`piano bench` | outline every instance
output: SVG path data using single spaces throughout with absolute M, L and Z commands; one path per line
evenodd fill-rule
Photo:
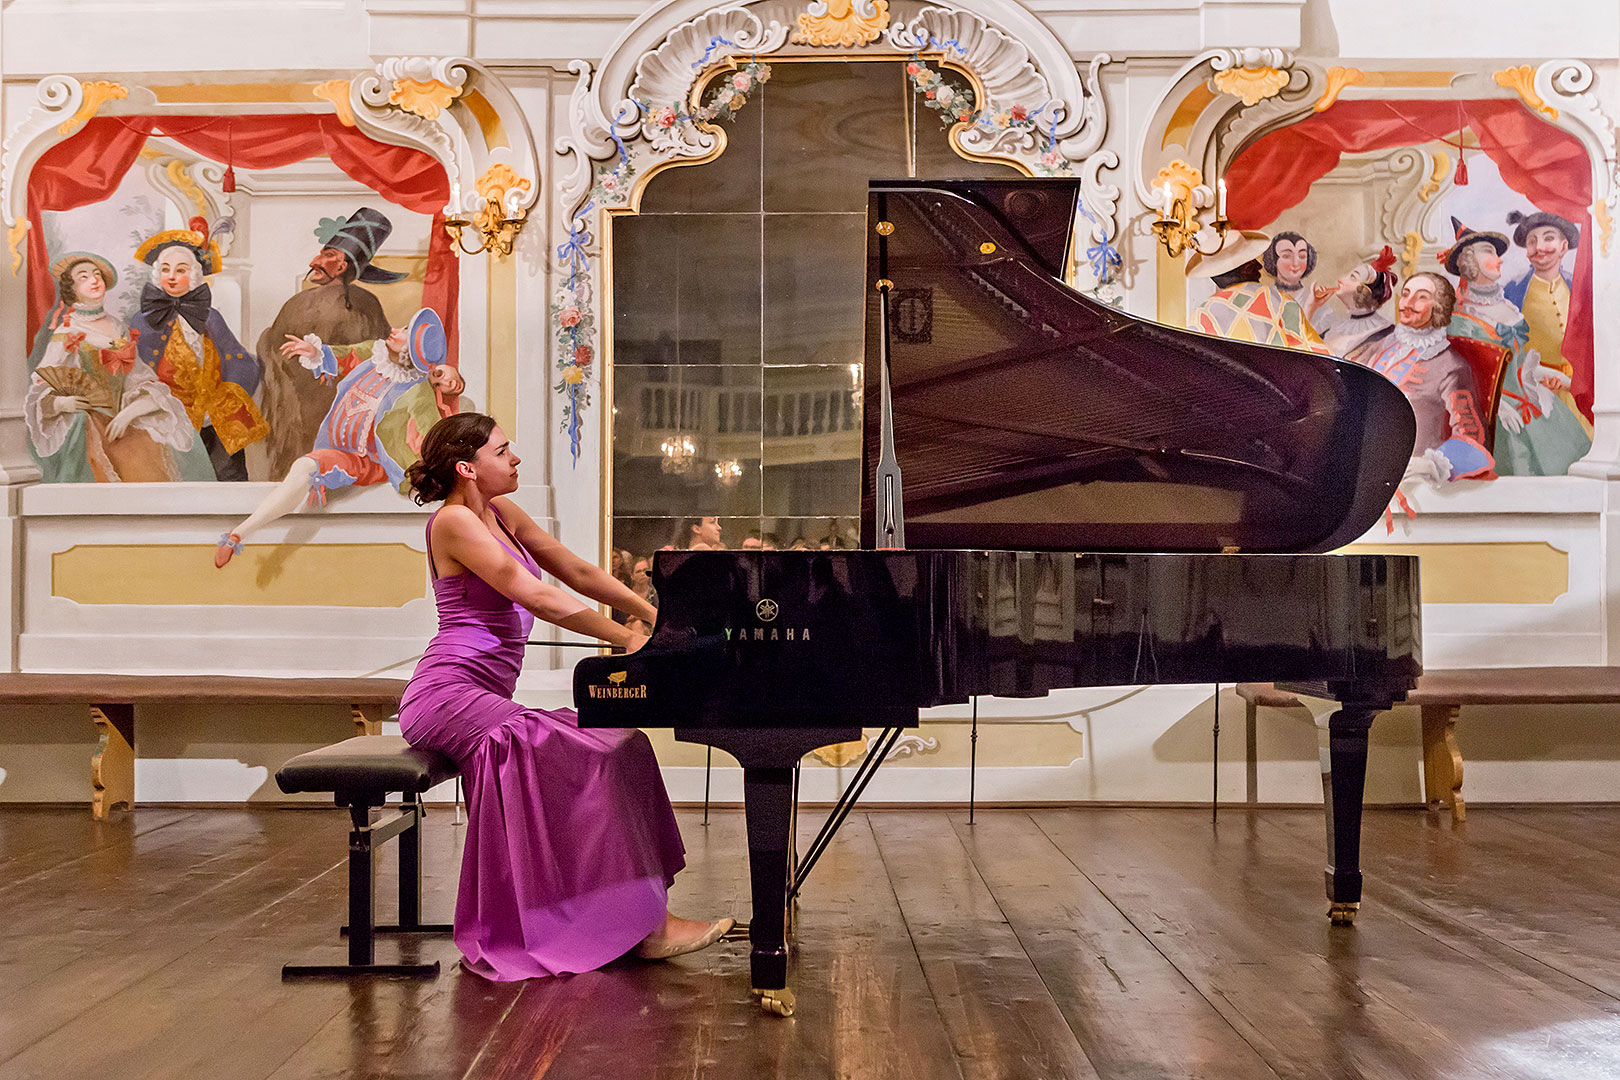
M 400 736 L 364 735 L 300 755 L 286 762 L 275 776 L 283 793 L 332 792 L 337 806 L 347 806 L 351 817 L 348 864 L 349 924 L 341 931 L 348 936 L 347 962 L 283 965 L 282 977 L 373 975 L 436 977 L 440 962 L 381 964 L 375 963 L 375 936 L 380 933 L 415 934 L 451 932 L 451 925 L 421 923 L 421 793 L 459 774 L 454 762 L 439 754 L 411 746 Z M 398 924 L 383 926 L 376 925 L 374 878 L 378 845 L 399 836 Z M 404 796 L 399 804 L 387 805 L 387 795 L 397 792 Z
M 1449 808 L 1454 822 L 1464 822 L 1467 808 L 1462 794 L 1463 762 L 1456 740 L 1456 725 L 1462 705 L 1620 704 L 1620 667 L 1594 666 L 1562 667 L 1447 669 L 1425 671 L 1403 703 L 1418 706 L 1421 713 L 1425 800 L 1429 811 Z M 1247 802 L 1256 802 L 1256 713 L 1258 707 L 1304 707 L 1298 698 L 1267 683 L 1239 683 L 1236 692 L 1245 700 Z

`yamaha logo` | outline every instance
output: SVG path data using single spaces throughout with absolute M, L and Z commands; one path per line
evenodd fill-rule
M 759 601 L 756 606 L 756 616 L 763 622 L 770 622 L 776 619 L 779 612 L 777 603 L 773 600 L 767 598 Z

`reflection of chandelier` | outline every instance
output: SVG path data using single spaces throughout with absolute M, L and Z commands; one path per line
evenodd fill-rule
M 731 487 L 737 484 L 742 474 L 743 468 L 740 462 L 734 458 L 715 463 L 714 470 L 718 481 L 722 486 Z
M 660 465 L 662 472 L 673 474 L 685 474 L 690 472 L 694 464 L 696 448 L 694 442 L 690 437 L 683 435 L 664 440 L 660 447 L 664 457 Z

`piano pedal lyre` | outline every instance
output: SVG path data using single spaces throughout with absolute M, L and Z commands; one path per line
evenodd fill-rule
M 1331 925 L 1352 925 L 1359 910 L 1360 902 L 1348 902 L 1330 901 L 1329 917 Z
M 783 1017 L 793 1016 L 796 1000 L 793 990 L 787 988 L 768 990 L 753 988 L 751 992 L 760 999 L 760 1004 L 764 1012 Z

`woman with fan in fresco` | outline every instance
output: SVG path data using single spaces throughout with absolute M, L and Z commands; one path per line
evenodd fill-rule
M 93 253 L 72 252 L 57 259 L 50 269 L 58 284 L 60 303 L 51 314 L 30 358 L 32 375 L 23 407 L 32 450 L 46 482 L 117 482 L 213 480 L 215 475 L 205 450 L 199 445 L 185 409 L 150 367 L 138 361 L 134 336 L 118 319 L 104 311 L 105 297 L 118 276 L 108 260 Z

